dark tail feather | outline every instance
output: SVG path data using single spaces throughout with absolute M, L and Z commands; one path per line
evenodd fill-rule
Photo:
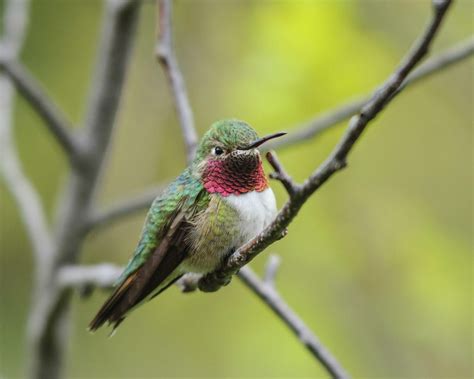
M 131 304 L 127 293 L 131 286 L 136 275 L 132 275 L 126 280 L 118 287 L 117 287 L 113 293 L 100 309 L 97 314 L 88 326 L 88 330 L 92 332 L 95 331 L 106 323 L 113 324 L 114 331 L 125 318 L 125 313 L 135 304 Z
M 105 323 L 113 324 L 114 330 L 123 321 L 127 312 L 142 301 L 164 282 L 169 278 L 171 283 L 167 283 L 162 291 L 170 286 L 177 278 L 169 277 L 183 260 L 187 250 L 183 248 L 186 229 L 185 227 L 179 228 L 185 215 L 181 214 L 179 217 L 175 218 L 166 235 L 146 263 L 142 265 L 139 269 L 128 277 L 123 283 L 118 286 L 110 297 L 101 308 L 89 325 L 89 331 L 95 331 Z
M 142 301 L 164 282 L 166 281 L 170 272 L 172 272 L 179 262 L 165 258 L 162 266 L 147 283 L 142 276 L 148 267 L 143 267 L 126 279 L 112 294 L 103 305 L 89 325 L 88 330 L 94 332 L 106 323 L 113 325 L 112 334 L 125 318 L 126 313 Z M 181 274 L 173 278 L 150 298 L 153 298 L 168 288 L 178 280 L 183 275 Z

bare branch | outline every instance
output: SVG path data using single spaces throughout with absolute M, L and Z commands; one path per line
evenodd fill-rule
M 5 98 L 9 95 L 7 88 L 9 84 L 8 79 L 0 76 L 0 120 L 0 149 L 1 153 L 0 164 L 0 168 L 8 188 L 15 199 L 19 208 L 36 256 L 36 262 L 39 266 L 51 255 L 53 243 L 47 223 L 44 210 L 41 201 L 37 192 L 23 171 L 16 151 L 11 133 L 11 115 L 8 103 L 12 100 Z
M 187 273 L 181 277 L 176 283 L 176 284 L 181 291 L 185 293 L 192 292 L 196 290 L 197 290 L 197 284 L 199 280 L 202 276 L 202 274 L 194 273 Z
M 58 284 L 56 275 L 61 266 L 74 264 L 77 259 L 85 237 L 85 226 L 92 208 L 101 168 L 106 156 L 124 82 L 135 34 L 140 1 L 136 0 L 106 0 L 97 62 L 86 115 L 84 132 L 80 140 L 84 158 L 81 165 L 71 167 L 70 177 L 62 195 L 55 231 L 56 241 L 54 261 L 50 266 L 47 278 L 37 283 L 38 293 L 34 296 L 28 322 L 28 343 L 29 371 L 31 377 L 56 379 L 61 376 L 63 357 L 66 347 L 71 293 Z
M 199 280 L 198 286 L 203 292 L 215 291 L 229 282 L 231 278 L 237 271 L 271 244 L 280 238 L 285 229 L 291 222 L 309 197 L 335 173 L 345 167 L 348 154 L 370 121 L 376 117 L 380 112 L 392 99 L 410 72 L 415 66 L 427 53 L 428 49 L 436 34 L 450 4 L 450 0 L 438 0 L 433 2 L 434 15 L 420 38 L 396 70 L 380 87 L 373 95 L 370 101 L 363 107 L 358 115 L 352 118 L 345 133 L 333 151 L 323 164 L 313 173 L 287 202 L 280 211 L 273 223 L 268 226 L 263 232 L 240 248 L 230 256 L 218 270 L 205 276 Z
M 278 292 L 273 284 L 273 279 L 269 282 L 261 280 L 253 271 L 250 267 L 247 266 L 240 269 L 238 276 L 246 286 L 250 288 L 261 300 L 271 308 L 274 312 L 296 335 L 300 341 L 310 352 L 326 369 L 330 373 L 332 378 L 341 379 L 350 377 L 332 355 L 321 343 L 311 330 L 283 299 Z M 274 263 L 268 263 L 273 265 L 272 270 L 278 265 Z
M 238 274 L 243 283 L 262 299 L 275 313 L 294 332 L 301 342 L 323 365 L 334 378 L 348 378 L 348 375 L 336 360 L 320 342 L 299 316 L 286 304 L 277 291 L 274 284 L 274 278 L 280 262 L 278 256 L 272 255 L 268 261 L 265 280 L 263 281 L 248 267 L 242 268 Z M 87 288 L 91 290 L 96 288 L 111 289 L 122 272 L 124 268 L 113 264 L 105 263 L 96 265 L 70 265 L 64 266 L 59 270 L 57 280 L 61 288 L 76 288 L 80 290 Z M 184 293 L 196 289 L 187 287 L 187 280 L 191 278 L 190 284 L 197 282 L 194 278 L 198 274 L 192 274 L 179 281 Z
M 4 17 L 3 20 L 4 28 L 0 46 L 0 55 L 6 59 L 16 59 L 19 55 L 24 43 L 26 32 L 28 26 L 30 1 L 28 0 L 18 0 L 16 1 L 8 0 L 5 5 Z
M 271 166 L 273 167 L 274 171 L 270 174 L 270 178 L 275 179 L 280 181 L 285 188 L 290 198 L 293 197 L 298 190 L 298 186 L 292 179 L 286 171 L 281 163 L 278 159 L 276 154 L 273 150 L 266 153 L 266 157 Z
M 423 64 L 418 67 L 409 75 L 400 88 L 399 91 L 410 85 L 414 84 L 436 73 L 441 70 L 461 61 L 473 55 L 474 51 L 474 37 L 471 37 L 451 47 L 445 51 L 429 59 Z
M 101 212 L 94 213 L 90 216 L 85 228 L 89 231 L 89 230 L 107 225 L 123 217 L 149 208 L 154 199 L 160 194 L 165 187 L 165 185 L 159 185 L 133 198 L 122 201 L 115 205 L 111 206 L 107 209 Z
M 58 272 L 57 279 L 60 286 L 65 288 L 72 287 L 80 288 L 87 286 L 91 286 L 95 288 L 111 289 L 123 270 L 123 267 L 108 263 L 100 264 L 88 266 L 82 265 L 67 265 L 62 267 Z
M 14 100 L 14 88 L 9 77 L 0 73 L 0 169 L 7 186 L 17 203 L 35 254 L 38 275 L 44 274 L 44 263 L 50 259 L 53 244 L 42 203 L 37 192 L 23 171 L 13 139 L 12 131 Z M 4 19 L 4 33 L 0 45 L 1 55 L 14 59 L 18 56 L 24 41 L 27 27 L 30 2 L 26 0 L 9 0 L 6 4 Z
M 269 142 L 270 148 L 275 148 L 279 149 L 289 147 L 296 143 L 302 142 L 318 135 L 327 129 L 343 121 L 353 115 L 365 105 L 370 98 L 365 98 L 355 100 L 333 110 L 329 111 L 310 122 L 302 126 L 298 127 L 284 139 Z M 430 59 L 413 71 L 401 87 L 403 88 L 416 83 L 466 58 L 471 56 L 474 52 L 474 39 L 470 38 L 454 46 Z M 104 225 L 117 220 L 132 213 L 148 208 L 156 194 L 146 191 L 143 195 L 105 211 L 101 214 L 94 215 L 91 221 L 91 227 Z M 272 165 L 276 172 L 270 176 L 281 181 L 276 167 Z
M 29 103 L 42 119 L 50 132 L 67 154 L 70 161 L 74 164 L 79 164 L 80 154 L 79 147 L 72 134 L 72 124 L 68 121 L 66 117 L 53 101 L 47 95 L 41 86 L 26 68 L 17 60 L 8 59 L 0 55 L 0 68 L 11 79 L 18 90 Z
M 198 137 L 195 128 L 193 115 L 182 74 L 179 68 L 177 60 L 174 53 L 172 39 L 172 4 L 171 0 L 157 0 L 158 16 L 158 32 L 159 36 L 156 48 L 156 55 L 167 77 L 174 100 L 175 106 L 181 127 L 186 149 L 188 163 L 193 160 L 198 141 Z
M 121 92 L 125 79 L 125 74 L 128 63 L 131 47 L 131 37 L 134 33 L 137 16 L 139 0 L 106 0 L 107 7 L 102 34 L 102 39 L 97 59 L 97 63 L 88 104 L 88 109 L 85 119 L 85 136 L 87 151 L 91 160 L 96 162 L 102 160 L 109 145 L 110 137 L 117 113 Z
M 302 142 L 318 135 L 325 130 L 345 120 L 356 113 L 359 110 L 368 102 L 369 98 L 355 100 L 319 116 L 315 120 L 297 128 L 283 139 L 269 142 L 270 148 L 275 148 L 279 149 L 288 147 L 296 143 Z M 472 55 L 474 51 L 474 39 L 471 38 L 456 45 L 428 60 L 411 74 L 401 87 L 404 88 L 446 68 Z M 94 215 L 91 221 L 91 228 L 97 223 L 97 226 L 101 226 L 119 219 L 132 213 L 148 208 L 154 198 L 154 194 L 146 191 L 143 195 L 112 208 L 101 214 Z M 270 175 L 281 182 L 277 167 L 272 165 L 276 172 Z
M 282 149 L 308 140 L 317 136 L 321 133 L 333 126 L 351 117 L 357 112 L 370 100 L 370 96 L 364 96 L 348 102 L 343 105 L 317 116 L 312 120 L 299 126 L 287 129 L 292 131 L 283 139 L 276 139 L 270 142 L 265 145 L 267 150 L 274 149 Z M 440 71 L 450 67 L 454 64 L 459 62 L 473 55 L 474 51 L 474 38 L 471 37 L 457 44 L 443 52 L 429 59 L 410 74 L 400 89 L 410 86 L 419 82 Z
M 265 270 L 264 281 L 264 283 L 271 286 L 275 286 L 275 279 L 276 275 L 281 263 L 281 258 L 277 255 L 273 254 L 269 256 Z

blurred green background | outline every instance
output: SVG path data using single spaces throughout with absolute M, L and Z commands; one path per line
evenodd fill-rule
M 350 157 L 349 168 L 332 179 L 308 202 L 289 229 L 289 235 L 251 263 L 260 272 L 270 251 L 283 257 L 277 283 L 281 293 L 355 378 L 465 378 L 473 376 L 472 318 L 473 146 L 473 62 L 471 58 L 405 91 L 374 121 Z M 355 95 L 368 92 L 390 74 L 430 16 L 430 1 L 216 1 L 177 1 L 175 6 L 176 51 L 187 83 L 200 135 L 217 119 L 233 116 L 248 121 L 262 134 L 291 127 Z M 67 371 L 68 377 L 322 377 L 326 375 L 287 328 L 235 278 L 232 284 L 215 294 L 182 294 L 174 287 L 132 315 L 110 340 L 105 331 L 91 336 L 85 326 L 108 294 L 99 291 L 86 301 L 75 296 Z M 110 204 L 177 175 L 185 165 L 182 140 L 165 79 L 153 56 L 155 32 L 155 7 L 149 0 L 142 5 L 137 40 L 100 195 L 100 205 Z M 100 0 L 35 0 L 32 5 L 31 23 L 22 59 L 69 116 L 80 125 L 90 83 L 103 8 Z M 25 356 L 25 325 L 31 296 L 33 268 L 29 243 L 13 200 L 2 182 L 0 189 L 0 375 L 7 378 L 23 376 Z M 15 135 L 26 170 L 44 200 L 50 219 L 54 217 L 55 200 L 65 181 L 67 165 L 63 155 L 29 105 L 18 96 L 15 111 Z M 110 262 L 124 264 L 136 243 L 144 216 L 143 212 L 90 235 L 82 252 L 81 263 Z M 280 152 L 280 158 L 295 178 L 302 181 L 327 155 L 343 131 L 344 123 L 318 138 Z M 434 46 L 435 52 L 473 34 L 474 2 L 456 1 Z M 283 204 L 286 194 L 274 183 L 279 205 Z

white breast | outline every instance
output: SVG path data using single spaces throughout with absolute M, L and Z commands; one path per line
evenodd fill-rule
M 237 195 L 231 195 L 224 198 L 227 202 L 239 212 L 241 225 L 240 227 L 242 240 L 238 244 L 242 244 L 255 237 L 267 226 L 272 222 L 276 215 L 277 211 L 275 197 L 271 188 L 268 188 L 261 192 L 253 191 L 245 194 Z

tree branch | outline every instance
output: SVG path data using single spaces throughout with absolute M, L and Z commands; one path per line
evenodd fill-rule
M 138 196 L 125 200 L 111 206 L 107 209 L 93 213 L 89 217 L 86 227 L 87 231 L 107 225 L 123 217 L 143 210 L 149 208 L 154 199 L 159 195 L 166 185 L 165 184 L 159 185 L 147 190 Z
M 16 151 L 11 133 L 11 113 L 7 111 L 10 107 L 6 104 L 12 100 L 7 98 L 10 94 L 6 88 L 10 84 L 6 78 L 0 76 L 0 111 L 0 149 L 1 153 L 0 164 L 0 168 L 8 188 L 15 199 L 20 210 L 23 222 L 25 225 L 34 250 L 37 265 L 42 266 L 44 261 L 50 257 L 52 250 L 52 240 L 42 204 L 38 194 L 34 187 L 23 171 Z
M 277 139 L 268 143 L 269 148 L 282 149 L 315 137 L 327 129 L 345 120 L 360 110 L 369 100 L 368 96 L 345 104 L 333 110 L 327 112 L 306 124 L 292 129 L 295 130 L 289 134 L 283 139 Z M 416 83 L 470 56 L 474 53 L 474 39 L 470 38 L 456 45 L 428 60 L 411 74 L 401 87 L 402 88 Z M 103 214 L 95 214 L 90 221 L 89 229 L 96 227 L 101 227 L 111 222 L 114 222 L 135 212 L 141 211 L 148 208 L 159 191 L 155 193 L 147 190 L 144 193 L 131 200 L 126 200 L 108 210 L 103 211 Z M 274 178 L 281 181 L 277 170 L 274 166 L 275 172 L 270 175 Z
M 17 89 L 30 104 L 42 119 L 52 135 L 56 139 L 67 155 L 72 164 L 78 164 L 81 156 L 78 143 L 74 138 L 72 132 L 72 125 L 57 106 L 47 95 L 41 86 L 26 68 L 17 60 L 9 59 L 0 53 L 0 68 L 13 82 Z
M 428 50 L 451 3 L 451 0 L 435 0 L 433 4 L 434 15 L 422 35 L 399 66 L 389 78 L 376 90 L 371 99 L 360 111 L 360 113 L 352 118 L 345 133 L 333 151 L 323 164 L 311 175 L 281 209 L 273 223 L 266 228 L 263 232 L 240 248 L 230 256 L 218 270 L 205 276 L 198 281 L 198 288 L 206 292 L 218 290 L 221 286 L 227 284 L 235 273 L 254 258 L 267 247 L 280 238 L 285 229 L 292 221 L 309 197 L 335 173 L 345 167 L 347 156 L 371 120 L 375 118 L 386 105 L 391 101 L 410 72 L 421 59 L 427 54 Z
M 0 77 L 0 124 L 2 161 L 0 165 L 10 187 L 14 189 L 24 217 L 33 223 L 31 235 L 37 233 L 34 244 L 40 245 L 37 237 L 46 238 L 41 245 L 53 256 L 47 260 L 42 269 L 47 275 L 37 275 L 36 295 L 29 321 L 29 345 L 32 377 L 57 378 L 60 374 L 62 355 L 64 353 L 70 295 L 69 287 L 83 284 L 108 287 L 121 270 L 115 266 L 105 265 L 93 268 L 74 265 L 85 236 L 86 226 L 92 221 L 96 226 L 146 205 L 145 201 L 110 209 L 109 214 L 92 215 L 93 200 L 101 170 L 108 148 L 131 48 L 138 11 L 138 0 L 107 0 L 99 59 L 85 123 L 85 132 L 78 141 L 84 158 L 80 165 L 73 165 L 56 228 L 56 239 L 51 241 L 41 205 L 37 195 L 23 173 L 11 141 L 11 108 L 12 88 L 10 82 Z M 310 196 L 335 173 L 344 167 L 349 153 L 368 124 L 406 85 L 471 54 L 473 41 L 446 59 L 409 74 L 426 53 L 451 2 L 447 0 L 434 0 L 435 15 L 422 37 L 393 75 L 375 92 L 371 99 L 360 104 L 360 113 L 352 118 L 345 134 L 326 161 L 301 185 L 295 184 L 275 157 L 269 156 L 276 173 L 275 177 L 283 183 L 291 197 L 273 223 L 258 236 L 231 255 L 220 269 L 200 279 L 194 278 L 189 282 L 204 291 L 214 291 L 227 282 L 240 269 L 239 277 L 255 292 L 285 321 L 307 347 L 336 378 L 347 376 L 302 322 L 283 301 L 272 284 L 277 265 L 273 262 L 267 272 L 267 281 L 263 282 L 244 265 L 279 238 Z M 157 47 L 157 54 L 168 78 L 174 97 L 188 153 L 188 160 L 192 158 L 197 141 L 192 114 L 182 77 L 172 50 L 171 27 L 171 1 L 160 0 L 160 40 Z M 10 41 L 2 41 L 0 56 L 10 69 L 4 69 L 14 80 L 25 85 L 24 89 L 30 96 L 38 86 L 26 87 L 32 83 L 16 62 L 25 26 L 25 0 L 10 0 L 9 7 L 17 9 L 6 16 L 5 29 L 17 38 L 13 54 L 3 54 Z M 48 126 L 65 150 L 76 149 L 78 145 L 72 139 L 66 120 L 41 91 L 37 97 L 53 108 L 41 117 L 49 121 Z M 50 125 L 52 119 L 57 122 L 56 126 Z M 3 106 L 10 111 L 3 113 Z
M 44 275 L 46 262 L 50 259 L 53 244 L 42 203 L 36 190 L 23 171 L 13 139 L 12 130 L 14 102 L 14 90 L 10 78 L 0 72 L 0 170 L 7 186 L 17 203 L 34 251 L 37 275 Z M 29 1 L 8 0 L 4 15 L 4 31 L 0 45 L 0 55 L 12 59 L 16 59 L 23 45 L 27 28 L 30 3 Z
M 317 116 L 312 120 L 299 126 L 287 129 L 292 131 L 283 139 L 276 139 L 266 144 L 264 148 L 268 150 L 285 148 L 295 144 L 307 141 L 317 136 L 331 127 L 351 117 L 357 112 L 370 100 L 370 96 L 364 96 L 348 102 L 322 114 Z M 474 51 L 474 38 L 471 37 L 451 47 L 445 51 L 429 59 L 410 74 L 400 88 L 403 89 L 408 86 L 414 85 L 436 73 L 452 66 L 473 55 Z
M 77 288 L 82 288 L 88 286 L 96 288 L 109 289 L 113 288 L 114 284 L 119 277 L 123 270 L 123 267 L 108 263 L 100 264 L 88 266 L 82 265 L 68 265 L 64 266 L 59 270 L 57 279 L 60 286 L 66 288 L 70 287 Z
M 102 161 L 109 143 L 112 130 L 116 117 L 122 88 L 124 84 L 126 69 L 128 64 L 131 46 L 131 34 L 134 34 L 140 0 L 106 0 L 107 7 L 102 34 L 102 38 L 93 81 L 94 85 L 91 89 L 85 120 L 85 132 L 84 139 L 91 166 L 96 168 L 87 171 L 97 171 L 92 177 L 97 175 L 100 167 L 95 167 L 94 162 Z
M 274 255 L 269 258 L 265 278 L 262 282 L 250 267 L 245 267 L 240 270 L 238 274 L 243 283 L 274 311 L 277 316 L 293 331 L 300 341 L 323 365 L 334 378 L 349 378 L 349 376 L 331 354 L 319 341 L 312 331 L 306 326 L 304 322 L 288 305 L 279 294 L 274 284 L 274 278 L 279 265 L 279 258 Z M 105 263 L 91 266 L 79 265 L 63 266 L 58 273 L 58 282 L 64 288 L 75 288 L 81 290 L 85 288 L 89 291 L 97 288 L 104 289 L 111 289 L 123 270 L 123 267 L 112 264 Z M 184 292 L 190 291 L 190 288 L 183 288 Z
M 275 287 L 272 279 L 268 280 L 269 274 L 267 270 L 267 278 L 263 281 L 256 275 L 250 267 L 246 266 L 241 269 L 237 274 L 244 284 L 256 294 L 264 303 L 268 305 L 281 320 L 290 328 L 300 341 L 310 352 L 326 369 L 330 373 L 332 378 L 341 379 L 350 377 L 343 368 L 326 348 L 320 342 L 308 326 L 304 322 L 291 308 L 282 298 Z M 278 261 L 274 259 L 269 261 L 268 266 L 270 270 L 270 275 L 274 276 L 278 265 Z
M 182 74 L 179 68 L 178 63 L 173 50 L 172 35 L 172 4 L 171 0 L 157 0 L 158 16 L 158 40 L 155 53 L 167 77 L 173 97 L 182 132 L 187 154 L 187 159 L 188 163 L 193 160 L 198 141 L 197 133 L 195 129 L 193 115 Z
M 275 279 L 279 268 L 281 263 L 281 260 L 279 256 L 273 254 L 269 256 L 269 257 L 266 264 L 264 276 L 263 280 L 265 284 L 275 287 Z
M 74 264 L 77 259 L 85 237 L 85 226 L 89 218 L 102 166 L 106 156 L 123 86 L 134 39 L 140 1 L 136 0 L 106 0 L 98 57 L 87 109 L 83 133 L 79 135 L 83 157 L 82 165 L 71 167 L 68 183 L 62 194 L 58 217 L 55 227 L 55 241 L 54 260 L 48 267 L 48 276 L 36 284 L 37 291 L 28 320 L 28 351 L 30 377 L 56 379 L 61 375 L 63 360 L 67 344 L 71 291 L 65 290 L 57 281 L 57 274 L 60 268 L 66 265 Z
M 268 161 L 274 170 L 270 175 L 271 179 L 279 180 L 282 184 L 286 190 L 290 198 L 294 197 L 298 190 L 298 186 L 292 179 L 286 171 L 281 163 L 278 159 L 275 152 L 271 151 L 266 153 L 266 157 Z

